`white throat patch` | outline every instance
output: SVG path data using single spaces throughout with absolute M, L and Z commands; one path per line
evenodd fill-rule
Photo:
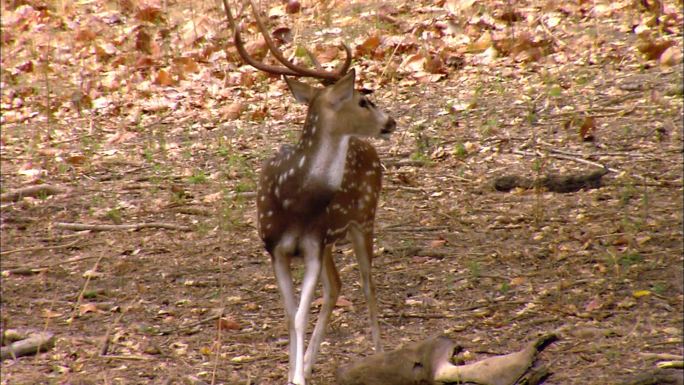
M 313 180 L 322 181 L 332 189 L 337 190 L 341 185 L 344 174 L 346 159 L 350 136 L 344 135 L 339 142 L 334 141 L 330 138 L 325 136 L 322 137 L 316 152 L 313 157 L 307 180 Z

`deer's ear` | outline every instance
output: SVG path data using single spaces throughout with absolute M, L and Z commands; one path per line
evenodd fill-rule
M 335 83 L 330 89 L 329 97 L 330 102 L 334 105 L 338 105 L 352 98 L 354 92 L 355 74 L 355 70 L 353 69 L 342 78 Z
M 305 83 L 286 77 L 284 78 L 291 92 L 297 101 L 304 104 L 309 104 L 313 98 L 313 97 L 316 92 L 316 88 L 312 87 Z

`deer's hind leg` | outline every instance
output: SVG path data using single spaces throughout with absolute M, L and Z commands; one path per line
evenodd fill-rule
M 324 337 L 330 317 L 339 296 L 341 286 L 341 282 L 332 254 L 332 245 L 324 247 L 321 275 L 321 279 L 323 287 L 323 303 L 318 318 L 317 322 L 308 345 L 304 360 L 306 378 L 310 378 L 317 354 L 321 343 Z
M 357 258 L 361 279 L 362 287 L 368 306 L 372 338 L 376 352 L 383 352 L 380 334 L 375 285 L 372 279 L 371 272 L 373 253 L 373 235 L 372 231 L 365 230 L 356 226 L 350 226 L 349 233 L 349 237 L 351 241 Z

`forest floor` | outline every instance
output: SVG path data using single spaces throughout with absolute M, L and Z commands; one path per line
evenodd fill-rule
M 474 359 L 510 352 L 543 333 L 554 332 L 561 337 L 538 357 L 551 373 L 546 384 L 618 384 L 684 354 L 683 193 L 682 3 L 664 1 L 525 2 L 487 1 L 334 1 L 302 1 L 300 13 L 289 15 L 279 1 L 261 2 L 282 37 L 310 47 L 327 64 L 340 62 L 335 40 L 351 44 L 360 85 L 375 90 L 372 100 L 398 120 L 397 132 L 388 140 L 372 140 L 385 166 L 383 185 L 377 219 L 373 276 L 377 286 L 383 341 L 387 350 L 440 333 L 455 339 Z M 54 332 L 54 347 L 41 354 L 2 361 L 2 384 L 284 384 L 287 374 L 287 328 L 270 261 L 256 232 L 254 194 L 260 166 L 281 144 L 296 142 L 306 108 L 295 104 L 283 81 L 243 67 L 236 56 L 219 2 L 85 0 L 54 2 L 2 1 L 2 122 L 1 301 L 2 328 Z M 316 366 L 312 384 L 333 384 L 335 368 L 372 352 L 365 304 L 351 247 L 342 243 L 335 252 L 344 285 Z M 609 167 L 600 187 L 564 193 L 539 188 L 496 191 L 495 178 L 512 174 L 538 181 L 550 174 L 584 174 Z M 254 39 L 253 23 L 247 25 L 250 52 L 259 53 L 264 46 Z M 48 185 L 54 188 L 12 197 L 21 188 Z M 152 226 L 132 229 L 117 227 L 138 224 Z M 85 225 L 80 231 L 63 223 Z

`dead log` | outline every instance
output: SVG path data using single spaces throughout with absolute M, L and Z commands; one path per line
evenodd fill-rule
M 373 355 L 338 370 L 337 381 L 339 385 L 435 385 L 443 383 L 473 383 L 485 385 L 512 385 L 526 373 L 533 363 L 538 353 L 558 338 L 551 334 L 539 338 L 520 351 L 506 355 L 491 357 L 468 365 L 455 365 L 450 362 L 457 345 L 447 337 L 434 337 L 419 343 L 414 343 L 397 350 Z
M 494 188 L 498 191 L 506 192 L 516 188 L 530 189 L 535 188 L 542 188 L 548 191 L 553 192 L 565 193 L 574 192 L 584 189 L 594 189 L 602 186 L 602 177 L 608 173 L 608 170 L 602 169 L 593 172 L 562 175 L 552 174 L 536 179 L 532 179 L 514 175 L 509 175 L 498 177 L 493 182 Z
M 14 342 L 7 346 L 2 346 L 0 349 L 0 360 L 19 357 L 44 352 L 50 349 L 54 346 L 55 338 L 54 334 L 49 332 L 36 332 L 28 335 L 28 338 L 27 338 Z

